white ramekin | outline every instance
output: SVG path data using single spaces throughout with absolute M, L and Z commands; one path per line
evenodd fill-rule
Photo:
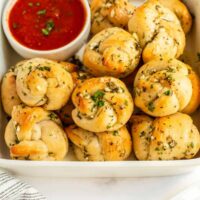
M 86 15 L 86 20 L 83 28 L 79 35 L 71 42 L 68 44 L 62 47 L 52 50 L 34 50 L 30 48 L 24 46 L 17 41 L 12 34 L 9 27 L 8 20 L 10 12 L 12 8 L 18 0 L 9 0 L 4 9 L 2 19 L 3 29 L 6 36 L 10 44 L 16 52 L 20 55 L 25 58 L 29 58 L 40 57 L 47 58 L 55 60 L 64 60 L 70 57 L 77 52 L 86 41 L 89 35 L 90 29 L 90 23 L 91 17 L 90 8 L 87 0 L 81 0 L 84 6 Z

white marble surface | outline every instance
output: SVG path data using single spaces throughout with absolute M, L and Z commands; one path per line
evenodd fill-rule
M 104 178 L 100 179 L 92 178 L 85 179 L 61 178 L 54 178 L 30 177 L 18 177 L 36 188 L 50 200 L 77 200 L 81 199 L 94 200 L 166 200 L 177 194 L 179 192 L 187 188 L 193 184 L 200 182 L 200 168 L 192 173 L 178 176 L 167 177 L 147 178 Z

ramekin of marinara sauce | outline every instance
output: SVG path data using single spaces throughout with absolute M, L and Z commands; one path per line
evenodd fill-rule
M 4 31 L 12 47 L 21 55 L 26 58 L 36 57 L 40 56 L 58 60 L 62 60 L 67 58 L 77 51 L 88 37 L 90 29 L 90 9 L 87 0 L 10 0 L 5 8 L 3 16 L 3 25 Z

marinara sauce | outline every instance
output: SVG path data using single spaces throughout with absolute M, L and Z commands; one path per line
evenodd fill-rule
M 86 17 L 84 6 L 80 0 L 18 0 L 12 9 L 9 15 L 9 27 L 12 34 L 17 41 L 23 45 L 29 48 L 36 50 L 51 50 L 56 49 L 65 45 L 69 43 L 77 37 L 82 30 L 85 23 Z

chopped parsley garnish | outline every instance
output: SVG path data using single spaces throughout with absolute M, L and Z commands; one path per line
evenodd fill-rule
M 101 101 L 101 100 L 97 102 L 97 106 L 100 107 L 104 106 L 104 101 Z
M 53 29 L 55 25 L 53 21 L 54 20 L 49 20 L 48 22 L 47 20 L 46 27 L 41 30 L 42 34 L 46 36 L 48 36 L 51 32 Z
M 190 147 L 193 148 L 194 148 L 194 144 L 195 143 L 191 142 Z
M 40 30 L 42 31 L 43 35 L 48 36 L 49 34 L 49 32 L 45 29 Z
M 93 100 L 95 101 L 101 98 L 104 98 L 102 97 L 106 94 L 105 93 L 101 91 L 97 91 L 97 93 L 96 91 L 92 97 Z
M 26 96 L 27 96 L 27 93 L 22 91 L 23 95 Z
M 112 128 L 111 127 L 111 125 L 109 124 L 105 127 L 108 129 Z
M 46 27 L 48 31 L 50 31 L 54 28 L 55 24 L 54 24 L 53 20 L 49 20 L 48 22 L 47 20 Z
M 43 71 L 50 71 L 50 67 L 44 66 L 42 67 L 37 67 L 38 70 Z
M 154 111 L 155 107 L 153 103 L 154 102 L 149 102 L 147 106 L 148 106 L 148 110 L 152 112 Z
M 167 96 L 172 96 L 173 92 L 174 91 L 168 90 L 163 93 Z
M 42 9 L 44 10 L 40 10 L 36 13 L 39 15 L 45 15 L 46 13 L 46 9 Z
M 167 72 L 171 72 L 174 73 L 175 71 L 176 70 L 170 67 L 168 67 L 167 70 Z
M 49 118 L 52 120 L 54 120 L 58 119 L 58 116 L 54 113 L 53 112 L 49 114 Z
M 155 151 L 159 151 L 160 150 L 157 146 L 155 149 Z
M 146 135 L 145 131 L 141 131 L 143 132 L 140 132 L 139 136 L 142 137 L 144 137 Z
M 116 136 L 120 133 L 117 131 L 113 131 L 113 135 Z
M 126 99 L 124 102 L 124 105 L 128 106 L 128 101 Z
M 94 101 L 96 106 L 99 107 L 105 106 L 104 105 L 104 103 L 103 98 L 105 94 L 105 93 L 101 91 L 98 91 L 94 93 L 95 94 L 91 96 L 92 100 Z

